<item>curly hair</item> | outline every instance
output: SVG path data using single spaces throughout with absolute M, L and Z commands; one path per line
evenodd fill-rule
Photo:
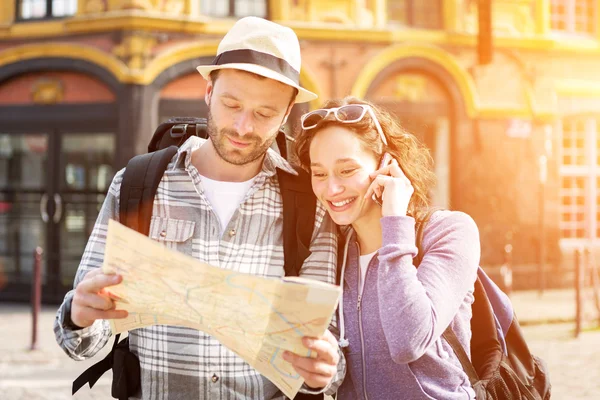
M 432 169 L 433 161 L 429 150 L 412 134 L 406 131 L 390 113 L 367 101 L 352 97 L 346 97 L 342 99 L 335 99 L 327 101 L 322 108 L 334 108 L 350 104 L 361 104 L 370 106 L 379 122 L 389 145 L 384 145 L 372 119 L 368 113 L 357 123 L 341 123 L 331 116 L 321 122 L 314 128 L 308 130 L 300 129 L 296 136 L 293 150 L 296 158 L 302 168 L 310 172 L 310 146 L 313 138 L 323 128 L 334 125 L 341 126 L 354 132 L 361 141 L 365 149 L 372 151 L 380 159 L 386 151 L 397 160 L 403 171 L 412 184 L 414 191 L 408 207 L 408 214 L 419 220 L 423 217 L 430 205 L 429 195 L 436 182 L 436 177 Z

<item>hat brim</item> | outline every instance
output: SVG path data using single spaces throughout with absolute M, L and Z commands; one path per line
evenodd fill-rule
M 216 70 L 227 69 L 234 69 L 246 71 L 272 79 L 293 87 L 298 90 L 298 95 L 296 96 L 295 103 L 302 103 L 309 102 L 318 98 L 318 95 L 303 88 L 290 79 L 270 69 L 256 64 L 240 63 L 230 63 L 232 64 L 216 65 L 203 65 L 196 68 L 198 72 L 202 75 L 204 79 L 208 80 L 211 72 Z

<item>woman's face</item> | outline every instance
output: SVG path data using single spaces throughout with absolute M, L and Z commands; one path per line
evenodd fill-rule
M 340 125 L 330 125 L 317 132 L 310 145 L 310 154 L 312 185 L 314 193 L 327 209 L 334 222 L 340 225 L 348 225 L 353 224 L 363 217 L 377 211 L 379 206 L 370 198 L 365 199 L 364 197 L 372 181 L 369 175 L 377 169 L 378 160 L 373 152 L 365 148 L 354 132 Z

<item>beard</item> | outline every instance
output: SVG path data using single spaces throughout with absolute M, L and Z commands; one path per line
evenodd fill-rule
M 219 130 L 214 121 L 210 109 L 207 118 L 207 131 L 213 145 L 219 157 L 228 163 L 239 166 L 248 164 L 264 156 L 276 138 L 278 131 L 275 134 L 263 141 L 261 137 L 253 133 L 247 134 L 242 137 L 234 129 L 226 128 Z M 249 143 L 246 149 L 239 149 L 231 148 L 228 138 L 238 142 Z

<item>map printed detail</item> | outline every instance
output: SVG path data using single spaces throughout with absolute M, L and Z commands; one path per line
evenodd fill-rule
M 111 220 L 109 224 L 103 271 L 107 274 L 119 273 L 124 277 L 122 283 L 107 289 L 118 298 L 117 309 L 128 310 L 128 318 L 110 321 L 113 334 L 158 324 L 183 326 L 199 330 L 211 335 L 250 364 L 255 369 L 270 380 L 289 398 L 294 398 L 304 381 L 281 355 L 286 350 L 305 356 L 312 356 L 301 340 L 303 336 L 320 337 L 328 327 L 340 296 L 340 289 L 336 286 L 312 280 L 295 277 L 276 279 L 241 273 L 215 267 L 178 252 L 171 250 L 139 233 Z

